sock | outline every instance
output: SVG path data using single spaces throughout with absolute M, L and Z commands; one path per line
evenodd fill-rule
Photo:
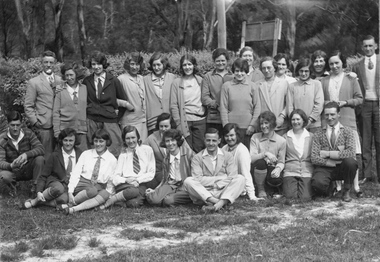
M 38 202 L 37 196 L 36 198 L 29 200 L 24 203 L 25 208 L 26 208 L 28 209 L 33 207 L 36 206 L 39 201 Z
M 265 181 L 267 173 L 267 170 L 261 170 L 255 169 L 254 172 L 254 178 L 257 188 L 258 197 L 266 197 L 265 186 Z
M 336 183 L 336 189 L 337 191 L 341 191 L 342 189 L 342 181 L 338 180 L 334 182 Z
M 353 183 L 353 185 L 355 192 L 360 192 L 359 179 L 359 170 L 357 170 L 356 173 Z
M 26 201 L 24 205 L 26 208 L 30 208 L 35 206 L 40 202 L 37 197 L 29 201 Z M 46 201 L 48 201 L 54 198 L 50 195 L 50 187 L 46 189 L 42 192 L 42 193 Z
M 102 196 L 98 195 L 93 198 L 87 200 L 78 205 L 73 207 L 69 209 L 70 215 L 72 212 L 76 212 L 93 208 L 102 204 L 105 203 L 105 199 Z
M 75 194 L 74 200 L 77 205 L 89 199 L 88 194 L 87 196 L 86 190 L 84 190 L 80 191 L 76 196 Z
M 123 191 L 119 192 L 109 198 L 101 208 L 102 209 L 106 208 L 112 205 L 117 202 L 122 201 L 124 201 L 125 203 L 126 200 L 123 194 Z

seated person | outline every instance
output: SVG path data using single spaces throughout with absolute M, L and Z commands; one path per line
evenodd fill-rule
M 169 113 L 162 113 L 157 117 L 156 130 L 150 135 L 148 137 L 143 143 L 144 144 L 150 146 L 153 150 L 156 163 L 156 171 L 154 179 L 147 183 L 147 188 L 155 189 L 161 182 L 163 177 L 162 170 L 163 172 L 163 167 L 162 169 L 164 159 L 167 154 L 167 149 L 161 146 L 162 136 L 165 131 L 171 129 L 176 129 L 177 125 Z
M 22 123 L 22 117 L 20 113 L 16 111 L 11 111 L 7 116 L 8 128 L 0 136 L 0 183 L 3 183 L 7 185 L 11 188 L 11 194 L 16 194 L 16 186 L 15 188 L 16 181 L 33 180 L 33 185 L 30 191 L 35 192 L 35 187 L 38 177 L 41 173 L 43 168 L 45 151 L 43 146 L 34 133 L 34 132 L 29 129 L 21 127 Z
M 324 114 L 327 125 L 321 130 L 315 133 L 314 136 L 312 145 L 311 160 L 314 165 L 314 171 L 311 183 L 312 188 L 315 194 L 327 196 L 332 195 L 333 189 L 333 181 L 340 180 L 344 180 L 344 185 L 342 191 L 342 200 L 346 202 L 351 202 L 350 192 L 356 173 L 357 167 L 357 163 L 355 159 L 356 155 L 355 140 L 354 132 L 351 128 L 344 126 L 339 122 L 340 114 L 340 108 L 338 102 L 328 102 L 324 108 Z
M 104 209 L 112 205 L 117 202 L 126 202 L 126 206 L 133 208 L 141 207 L 144 203 L 146 187 L 146 183 L 152 180 L 155 175 L 155 161 L 152 148 L 146 145 L 142 145 L 139 133 L 136 127 L 132 126 L 125 126 L 122 132 L 122 140 L 123 138 L 125 148 L 120 155 L 117 163 L 117 167 L 114 174 L 112 182 L 114 186 L 114 190 L 116 193 L 109 198 L 104 205 L 100 205 L 100 209 Z
M 267 197 L 267 192 L 272 196 L 276 197 L 277 195 L 273 194 L 276 189 L 279 191 L 282 181 L 281 173 L 284 167 L 286 148 L 286 142 L 284 138 L 280 136 L 275 132 L 276 124 L 276 117 L 271 111 L 266 111 L 260 114 L 259 119 L 260 127 L 262 132 L 254 134 L 251 138 L 250 150 L 252 167 L 254 174 L 254 179 L 257 187 L 258 197 L 265 198 Z
M 189 177 L 185 180 L 184 185 L 194 203 L 197 204 L 207 204 L 203 208 L 203 210 L 217 211 L 219 210 L 229 203 L 232 204 L 241 194 L 245 187 L 245 180 L 244 176 L 238 174 L 233 155 L 231 153 L 222 151 L 218 146 L 221 141 L 218 130 L 214 128 L 208 128 L 205 134 L 205 142 L 206 148 L 194 156 L 192 162 L 191 167 L 192 177 Z
M 45 163 L 43 170 L 37 181 L 37 197 L 26 201 L 23 206 L 26 209 L 33 207 L 39 204 L 42 204 L 54 207 L 60 204 L 68 203 L 67 187 L 71 172 L 74 168 L 82 152 L 77 146 L 79 146 L 81 141 L 77 138 L 77 134 L 75 130 L 71 128 L 65 128 L 58 134 L 58 143 L 60 147 L 51 154 Z
M 68 185 L 69 205 L 65 204 L 61 205 L 67 215 L 79 211 L 90 209 L 98 206 L 106 202 L 112 192 L 113 187 L 111 181 L 117 164 L 117 160 L 111 152 L 107 149 L 112 143 L 110 135 L 105 129 L 97 129 L 92 136 L 92 142 L 94 149 L 90 149 L 83 152 L 80 157 L 71 174 Z
M 238 173 L 245 177 L 246 181 L 245 189 L 243 193 L 247 193 L 250 200 L 258 201 L 260 199 L 255 196 L 255 188 L 253 184 L 252 177 L 250 172 L 251 166 L 251 159 L 249 151 L 243 143 L 241 143 L 240 138 L 239 126 L 234 123 L 229 123 L 224 126 L 223 131 L 225 140 L 227 144 L 222 148 L 223 151 L 230 152 L 234 156 L 234 160 L 237 166 Z
M 154 205 L 167 206 L 171 206 L 190 203 L 191 201 L 187 191 L 186 192 L 183 186 L 183 181 L 191 175 L 191 160 L 194 154 L 192 150 L 185 141 L 180 130 L 170 129 L 163 133 L 161 146 L 166 148 L 169 154 L 166 155 L 163 162 L 163 178 L 160 184 L 155 190 L 148 188 L 146 192 L 146 198 L 149 204 Z
M 305 200 L 310 200 L 312 191 L 311 188 L 311 179 L 313 171 L 313 166 L 311 162 L 311 149 L 313 134 L 308 132 L 306 129 L 309 120 L 305 112 L 301 109 L 295 109 L 290 113 L 290 118 L 292 129 L 287 132 L 284 136 L 286 140 L 286 148 L 285 165 L 283 179 L 283 191 L 286 198 L 297 198 Z

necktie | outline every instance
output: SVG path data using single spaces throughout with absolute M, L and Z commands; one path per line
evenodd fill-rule
M 53 76 L 49 76 L 48 79 L 49 82 L 51 87 L 53 87 L 54 79 L 54 77 Z
M 77 91 L 74 91 L 73 94 L 73 101 L 76 107 L 78 104 L 78 102 Z
M 133 152 L 133 170 L 135 174 L 138 174 L 139 173 L 141 168 L 140 167 L 138 154 L 137 156 L 136 151 L 135 149 Z
M 332 127 L 332 130 L 330 138 L 331 147 L 334 148 L 335 143 L 336 139 L 335 131 L 335 127 Z
M 368 69 L 372 70 L 374 67 L 374 65 L 372 61 L 371 62 L 371 58 L 369 58 L 368 67 Z
M 98 158 L 95 164 L 93 171 L 91 181 L 93 185 L 94 183 L 94 186 L 97 182 L 98 177 L 100 168 L 101 158 L 99 155 Z
M 102 82 L 100 78 L 98 78 L 97 91 L 98 91 L 97 96 L 98 99 L 100 99 L 100 97 L 102 90 Z
M 73 164 L 72 160 L 73 156 L 69 156 L 68 160 L 68 164 L 66 170 L 66 175 L 67 183 L 68 183 L 72 169 Z

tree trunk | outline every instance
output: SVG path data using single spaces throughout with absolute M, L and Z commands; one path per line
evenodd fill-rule
M 205 49 L 210 50 L 213 41 L 214 31 L 214 25 L 216 18 L 216 10 L 217 0 L 211 0 L 212 2 L 211 14 L 210 19 L 208 31 L 208 35 L 206 44 L 205 45 Z
M 57 60 L 61 62 L 63 62 L 63 41 L 62 20 L 62 12 L 65 0 L 51 0 L 52 5 L 53 9 L 54 20 L 55 28 L 55 38 L 54 42 L 56 50 Z
M 25 54 L 24 58 L 28 59 L 32 57 L 33 43 L 31 40 L 31 33 L 32 23 L 33 9 L 30 5 L 34 4 L 28 1 L 14 0 L 16 6 L 17 14 L 19 20 L 21 24 L 23 39 L 24 37 L 25 50 Z
M 80 45 L 81 57 L 82 63 L 84 67 L 85 65 L 85 53 L 86 33 L 84 21 L 84 14 L 83 10 L 84 2 L 83 0 L 77 0 L 77 12 L 78 28 Z
M 287 9 L 288 7 L 289 16 L 288 14 L 287 30 L 286 35 L 287 41 L 289 45 L 289 53 L 292 58 L 294 55 L 295 49 L 296 31 L 296 27 L 297 21 L 295 5 L 293 3 L 292 5 L 292 0 L 288 0 Z
M 32 34 L 34 37 L 34 44 L 37 54 L 42 53 L 45 49 L 46 40 L 45 33 L 45 1 L 36 1 L 34 7 L 35 11 L 35 15 L 33 17 L 33 23 Z

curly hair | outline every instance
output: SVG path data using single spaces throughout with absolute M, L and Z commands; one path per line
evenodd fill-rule
M 177 142 L 178 147 L 181 147 L 184 142 L 184 139 L 181 131 L 176 129 L 169 129 L 164 132 L 160 144 L 161 147 L 166 148 L 165 138 L 171 138 L 176 140 Z

